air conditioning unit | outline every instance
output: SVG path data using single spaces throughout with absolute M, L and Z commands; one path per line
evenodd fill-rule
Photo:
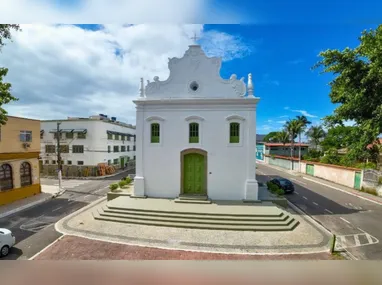
M 30 144 L 25 142 L 22 144 L 23 148 L 25 148 L 25 149 L 30 147 Z

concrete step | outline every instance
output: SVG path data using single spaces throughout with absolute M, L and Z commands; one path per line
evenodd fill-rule
M 294 221 L 294 218 L 288 216 L 286 220 L 260 221 L 247 221 L 219 219 L 210 220 L 182 217 L 165 217 L 151 216 L 151 217 L 140 215 L 131 215 L 123 213 L 114 213 L 99 211 L 98 214 L 103 217 L 112 217 L 125 219 L 130 220 L 144 221 L 167 222 L 175 223 L 194 224 L 217 225 L 226 225 L 233 226 L 237 225 L 242 226 L 284 226 L 288 225 Z
M 247 225 L 238 225 L 216 224 L 189 223 L 170 221 L 141 220 L 128 218 L 108 216 L 102 215 L 97 211 L 93 211 L 93 217 L 97 220 L 116 222 L 131 224 L 147 225 L 152 226 L 169 227 L 184 228 L 197 229 L 220 230 L 250 231 L 290 231 L 297 227 L 299 223 L 297 220 L 292 220 L 289 224 L 285 225 L 270 225 L 269 223 L 265 224 Z
M 179 200 L 201 200 L 205 201 L 208 200 L 208 196 L 204 195 L 189 195 L 181 194 L 183 195 L 179 195 Z
M 182 199 L 178 198 L 173 201 L 176 203 L 180 203 L 197 204 L 209 204 L 213 203 L 209 200 L 190 199 Z
M 150 212 L 140 211 L 125 209 L 111 209 L 106 206 L 102 207 L 102 211 L 106 213 L 111 213 L 138 216 L 155 217 L 174 218 L 193 219 L 214 220 L 219 219 L 223 219 L 229 221 L 271 221 L 269 222 L 278 221 L 284 221 L 290 216 L 284 215 L 281 211 L 281 215 L 275 216 L 259 216 L 255 215 L 251 216 L 252 215 L 242 216 L 228 216 L 230 215 L 224 216 L 219 215 L 199 214 L 201 213 L 195 214 L 186 214 L 178 212 L 170 212 L 164 213 Z
M 258 212 L 254 206 L 253 212 L 244 214 L 240 213 L 236 213 L 208 212 L 189 211 L 173 210 L 162 210 L 156 209 L 140 208 L 136 208 L 120 206 L 113 206 L 108 203 L 107 208 L 111 210 L 117 210 L 141 213 L 167 214 L 174 214 L 174 213 L 182 215 L 194 215 L 209 216 L 213 217 L 215 216 L 224 218 L 227 217 L 244 217 L 242 218 L 249 217 L 280 217 L 284 215 L 282 211 L 276 208 L 270 212 L 262 212 L 260 209 Z

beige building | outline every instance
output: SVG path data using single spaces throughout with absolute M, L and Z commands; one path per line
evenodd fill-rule
M 0 126 L 0 205 L 8 204 L 21 199 L 35 195 L 41 192 L 39 172 L 40 136 L 40 121 L 30 119 L 8 116 L 8 120 L 5 125 Z

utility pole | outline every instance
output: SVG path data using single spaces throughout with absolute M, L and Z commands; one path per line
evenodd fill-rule
M 62 165 L 61 158 L 60 141 L 60 124 L 62 123 L 57 122 L 57 136 L 56 134 L 57 140 L 57 154 L 58 172 L 59 188 L 59 192 L 61 191 L 62 187 L 61 188 L 62 182 Z

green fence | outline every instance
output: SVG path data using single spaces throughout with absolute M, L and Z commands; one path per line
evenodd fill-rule
M 314 176 L 314 165 L 311 164 L 307 164 L 306 167 L 306 174 L 313 176 Z

